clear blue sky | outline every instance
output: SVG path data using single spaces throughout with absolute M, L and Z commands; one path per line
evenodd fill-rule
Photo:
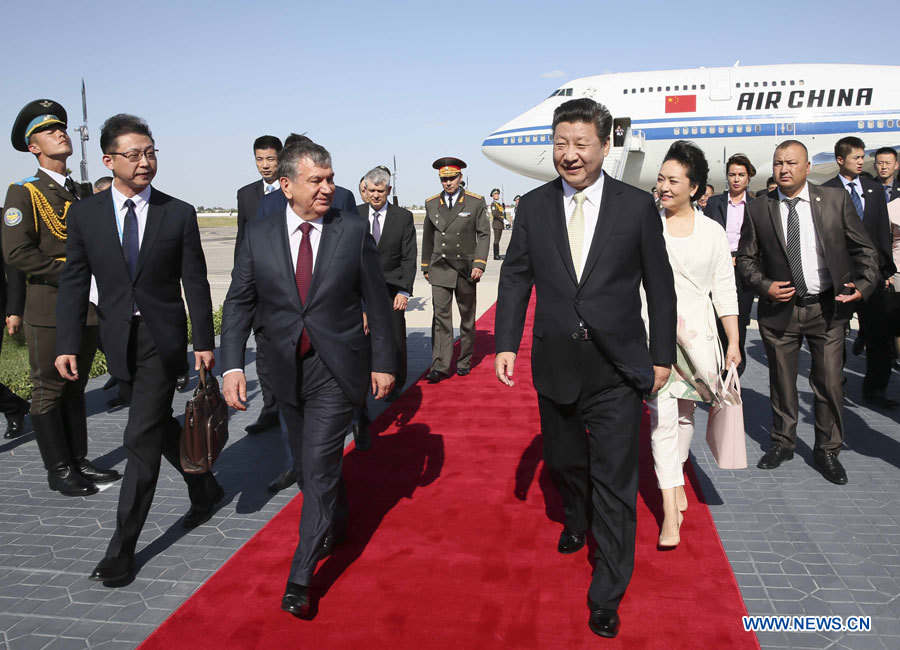
M 598 73 L 708 66 L 819 62 L 897 64 L 895 11 L 886 9 L 886 20 L 867 20 L 844 38 L 847 16 L 837 3 L 820 1 L 734 3 L 649 1 L 615 2 L 360 2 L 242 3 L 231 0 L 128 3 L 103 0 L 43 10 L 22 2 L 2 9 L 5 32 L 0 68 L 0 180 L 10 183 L 34 172 L 34 157 L 13 150 L 7 138 L 17 111 L 33 98 L 50 97 L 67 107 L 72 127 L 80 123 L 80 80 L 87 81 L 90 133 L 88 158 L 91 181 L 104 173 L 98 143 L 101 121 L 116 112 L 137 113 L 149 122 L 159 149 L 159 172 L 154 185 L 196 205 L 234 207 L 236 188 L 258 178 L 252 160 L 251 143 L 257 135 L 305 132 L 332 152 L 338 183 L 355 191 L 358 180 L 367 169 L 397 157 L 399 198 L 403 204 L 420 203 L 440 189 L 431 161 L 450 154 L 467 160 L 470 189 L 482 195 L 502 183 L 507 200 L 539 184 L 499 168 L 481 155 L 480 144 L 496 127 L 540 101 L 567 80 Z M 77 142 L 69 166 L 77 172 L 81 152 Z

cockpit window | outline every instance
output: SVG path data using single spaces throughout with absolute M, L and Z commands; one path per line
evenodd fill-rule
M 553 92 L 549 97 L 560 96 L 572 96 L 573 92 L 573 88 L 567 88 L 563 89 L 559 89 Z

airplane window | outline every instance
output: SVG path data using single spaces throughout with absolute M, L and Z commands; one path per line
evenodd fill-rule
M 573 92 L 573 89 L 571 88 L 567 89 L 566 90 L 566 96 L 572 96 Z
M 718 129 L 718 133 L 722 134 L 723 132 L 724 134 L 725 130 L 724 126 L 719 126 Z
M 691 133 L 693 134 L 697 134 L 698 130 L 697 127 L 691 127 Z
M 877 127 L 880 128 L 884 128 L 884 120 L 878 120 L 877 123 Z
M 858 121 L 858 127 L 859 129 L 863 129 L 865 125 L 866 124 L 862 121 Z
M 889 128 L 893 128 L 894 124 L 894 121 L 892 120 L 888 120 L 887 123 L 887 127 Z
M 503 140 L 503 144 L 508 144 L 509 142 L 509 138 L 504 138 Z
M 523 142 L 523 138 L 524 137 L 520 136 L 517 139 L 518 144 Z
M 783 79 L 780 83 L 781 86 L 785 86 L 786 84 L 786 83 Z
M 645 92 L 645 88 L 641 87 L 643 88 L 640 88 L 640 92 L 643 93 Z
M 753 83 L 754 87 L 758 87 L 759 86 L 759 82 L 755 82 Z
M 874 121 L 870 120 L 867 123 L 867 127 L 871 129 L 872 128 L 874 128 Z
M 700 127 L 700 133 L 702 134 L 706 134 L 706 127 L 704 126 L 702 127 Z
M 733 133 L 734 131 L 734 127 L 730 125 L 727 128 L 727 132 L 729 133 Z
M 757 124 L 756 126 L 755 124 L 755 130 L 757 133 L 761 132 L 761 126 Z
M 680 135 L 680 128 L 676 127 L 674 129 L 674 135 Z
M 666 86 L 666 91 L 669 92 L 671 88 L 670 86 Z M 678 87 L 676 85 L 676 91 Z
M 803 86 L 804 84 L 804 80 L 800 80 L 799 83 L 799 85 Z
M 790 80 L 789 84 L 792 86 L 796 85 L 794 80 Z
M 736 89 L 737 88 L 740 88 L 740 84 L 739 82 L 735 84 Z
M 742 125 L 738 125 L 736 128 L 736 129 L 738 133 L 742 133 L 743 131 L 743 127 Z
M 749 88 L 750 87 L 750 83 L 749 82 L 745 82 L 744 85 L 745 88 Z
M 762 83 L 763 87 L 766 87 L 768 85 L 766 81 L 763 81 Z
M 623 89 L 623 94 L 628 94 L 628 89 Z
M 657 88 L 657 92 L 661 92 L 662 91 L 662 87 L 660 86 L 658 87 Z
M 525 141 L 526 143 L 530 143 L 531 141 L 531 137 L 529 136 L 525 136 Z
M 701 87 L 701 90 L 705 89 L 705 84 L 701 84 L 700 89 Z

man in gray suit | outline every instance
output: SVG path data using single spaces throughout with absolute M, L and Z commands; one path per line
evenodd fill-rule
M 810 166 L 807 149 L 800 141 L 786 140 L 776 148 L 772 164 L 778 189 L 747 205 L 737 256 L 738 269 L 745 283 L 759 294 L 758 319 L 769 365 L 771 402 L 773 411 L 772 446 L 757 464 L 760 469 L 773 469 L 794 456 L 798 415 L 797 373 L 799 352 L 804 338 L 808 341 L 812 362 L 810 381 L 814 395 L 815 430 L 814 463 L 828 481 L 842 485 L 847 483 L 847 474 L 837 457 L 843 442 L 843 391 L 842 380 L 844 327 L 858 301 L 872 294 L 879 274 L 877 253 L 845 191 L 808 184 Z

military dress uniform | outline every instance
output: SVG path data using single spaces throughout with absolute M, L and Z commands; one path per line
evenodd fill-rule
M 429 198 L 425 205 L 426 212 L 423 231 L 422 258 L 422 271 L 428 274 L 428 280 L 432 287 L 433 318 L 432 333 L 432 372 L 436 371 L 444 376 L 449 375 L 453 344 L 452 301 L 455 292 L 460 318 L 460 355 L 457 361 L 457 371 L 467 372 L 470 368 L 475 336 L 476 284 L 470 277 L 473 268 L 484 270 L 490 241 L 490 229 L 483 197 L 460 189 L 456 203 L 448 209 L 442 192 Z
M 97 347 L 98 323 L 96 309 L 91 304 L 78 360 L 79 380 L 72 382 L 65 380 L 56 369 L 56 307 L 59 278 L 66 260 L 66 216 L 71 204 L 92 192 L 90 183 L 76 184 L 69 177 L 63 186 L 40 168 L 36 174 L 10 185 L 4 203 L 2 246 L 6 263 L 28 275 L 28 282 L 23 319 L 33 388 L 30 412 L 32 424 L 51 488 L 71 496 L 91 494 L 98 490 L 93 483 L 119 479 L 117 472 L 96 469 L 87 459 L 87 430 L 84 389 Z M 39 99 L 26 106 L 20 114 L 13 129 L 13 146 L 21 151 L 28 118 L 40 113 L 42 102 L 51 105 L 43 108 L 53 120 L 44 119 L 44 123 L 65 124 L 65 111 L 57 103 Z
M 500 241 L 505 225 L 505 208 L 503 204 L 497 200 L 493 200 L 490 207 L 491 219 L 491 224 L 494 236 L 493 243 L 493 254 L 494 260 L 501 260 L 504 258 L 500 254 Z M 491 196 L 500 190 L 495 189 L 491 191 Z

